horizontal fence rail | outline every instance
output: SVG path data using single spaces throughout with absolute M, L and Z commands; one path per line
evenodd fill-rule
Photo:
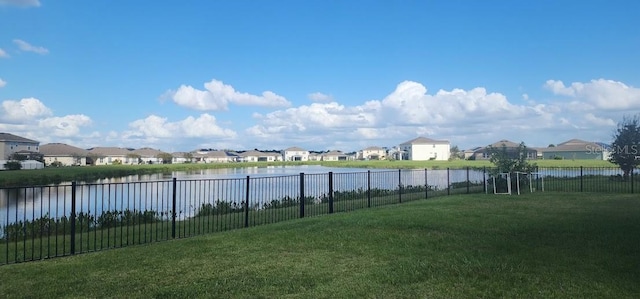
M 181 238 L 302 218 L 405 202 L 453 194 L 493 193 L 496 171 L 491 169 L 450 169 L 380 170 L 357 171 L 345 173 L 328 173 L 223 179 L 179 180 L 175 178 L 170 180 L 120 183 L 73 183 L 47 186 L 0 188 L 0 265 L 37 260 Z M 633 173 L 626 178 L 618 168 L 542 168 L 518 178 L 522 190 L 578 192 L 607 192 L 634 193 L 639 176 Z

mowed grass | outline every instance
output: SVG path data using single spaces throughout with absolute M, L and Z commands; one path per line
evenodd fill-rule
M 58 298 L 66 297 L 157 298 L 490 298 L 636 298 L 640 297 L 640 200 L 638 195 L 609 195 L 593 193 L 536 193 L 521 196 L 473 195 L 458 195 L 296 220 L 197 237 L 29 263 L 0 266 L 0 293 L 4 297 Z

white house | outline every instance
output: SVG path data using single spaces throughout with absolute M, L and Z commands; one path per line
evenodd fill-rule
M 239 160 L 241 162 L 266 162 L 281 161 L 282 157 L 280 154 L 272 152 L 263 152 L 255 150 L 249 150 L 251 151 L 246 151 L 238 154 Z
M 348 155 L 347 155 L 340 151 L 334 150 L 335 151 L 330 151 L 321 155 L 322 162 L 323 161 L 345 161 L 349 159 Z
M 94 165 L 109 165 L 118 163 L 123 164 L 138 164 L 138 159 L 132 152 L 132 151 L 125 148 L 115 147 L 96 147 L 88 150 L 89 152 L 88 156 Z
M 44 161 L 46 165 L 51 165 L 54 163 L 58 163 L 62 166 L 82 166 L 86 165 L 87 156 L 89 155 L 89 151 L 84 149 L 61 143 L 52 143 L 48 144 L 40 145 L 40 153 L 43 154 Z
M 282 154 L 283 154 L 283 160 L 286 161 L 309 161 L 309 151 L 303 149 L 299 147 L 292 147 L 285 149 Z
M 399 147 L 402 155 L 402 160 L 414 160 L 419 161 L 434 160 L 445 161 L 449 159 L 450 155 L 450 142 L 447 140 L 436 140 L 424 137 L 419 137 L 400 144 Z
M 368 147 L 362 150 L 357 152 L 357 154 L 356 159 L 361 160 L 382 160 L 386 158 L 387 152 L 384 148 L 375 146 L 371 146 L 373 147 Z

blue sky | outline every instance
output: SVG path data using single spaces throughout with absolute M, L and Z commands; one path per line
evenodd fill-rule
M 625 115 L 640 113 L 640 1 L 276 1 L 146 1 L 96 0 L 90 1 L 0 0 L 0 130 L 47 143 L 60 142 L 84 148 L 97 146 L 150 147 L 168 151 L 191 151 L 199 148 L 234 149 L 279 149 L 296 145 L 311 150 L 333 150 L 354 151 L 369 146 L 393 146 L 419 136 L 447 140 L 463 149 L 507 139 L 533 146 L 544 146 L 574 138 L 610 142 L 616 124 Z

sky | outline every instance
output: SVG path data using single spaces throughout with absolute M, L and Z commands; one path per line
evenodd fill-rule
M 48 143 L 64 143 L 82 148 L 105 146 L 136 148 L 149 147 L 169 152 L 188 151 L 204 148 L 278 150 L 296 146 L 311 150 L 355 151 L 371 146 L 392 147 L 420 136 L 447 141 L 461 149 L 483 146 L 505 139 L 539 148 L 573 139 L 611 143 L 616 126 L 623 118 L 640 112 L 640 1 L 580 1 L 530 0 L 455 1 L 228 0 L 143 1 L 119 0 L 0 0 L 0 131 Z

